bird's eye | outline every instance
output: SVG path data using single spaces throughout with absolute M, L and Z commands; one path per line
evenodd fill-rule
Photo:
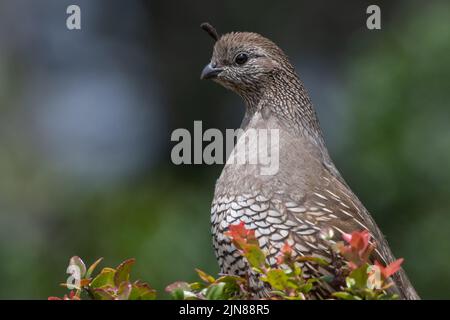
M 234 59 L 237 64 L 240 65 L 244 64 L 248 59 L 248 55 L 244 53 L 240 53 L 234 58 L 236 59 Z

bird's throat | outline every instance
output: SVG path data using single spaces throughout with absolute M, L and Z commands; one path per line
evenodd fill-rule
M 252 118 L 255 113 L 259 112 L 267 118 L 272 116 L 278 118 L 281 123 L 285 125 L 287 130 L 292 130 L 298 132 L 306 132 L 321 143 L 323 142 L 322 134 L 319 122 L 315 111 L 308 94 L 302 83 L 294 72 L 284 73 L 273 74 L 264 84 L 251 90 L 243 90 L 237 93 L 244 99 L 246 106 L 246 112 L 241 127 L 245 127 L 248 120 Z

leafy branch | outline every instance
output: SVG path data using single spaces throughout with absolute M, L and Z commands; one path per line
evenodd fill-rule
M 254 231 L 246 228 L 242 221 L 240 224 L 230 226 L 225 235 L 229 237 L 235 247 L 239 250 L 253 272 L 265 287 L 267 292 L 263 298 L 274 300 L 306 300 L 311 298 L 315 290 L 324 285 L 340 289 L 323 298 L 328 299 L 363 300 L 398 299 L 396 295 L 388 292 L 388 288 L 394 284 L 390 277 L 400 269 L 403 259 L 398 260 L 386 266 L 377 261 L 373 265 L 368 260 L 375 248 L 368 231 L 358 231 L 343 235 L 343 241 L 336 243 L 330 243 L 330 250 L 333 258 L 331 262 L 314 256 L 295 256 L 292 248 L 287 242 L 283 245 L 276 260 L 276 266 L 270 266 L 267 262 L 267 255 L 260 247 Z M 80 258 L 76 256 L 71 258 L 67 270 L 71 275 L 66 283 L 62 284 L 71 291 L 62 298 L 49 296 L 49 300 L 79 300 L 83 298 L 98 300 L 148 300 L 157 299 L 156 291 L 145 282 L 130 280 L 130 272 L 136 260 L 128 259 L 115 268 L 104 267 L 94 278 L 93 274 L 102 259 L 98 259 L 88 269 Z M 216 278 L 201 270 L 195 269 L 200 280 L 192 283 L 180 281 L 171 284 L 165 288 L 173 299 L 182 300 L 220 300 L 261 299 L 260 295 L 250 286 L 249 278 L 232 275 L 221 275 Z M 306 277 L 303 271 L 304 263 L 334 271 L 332 276 Z M 329 230 L 322 238 L 328 240 L 334 236 Z

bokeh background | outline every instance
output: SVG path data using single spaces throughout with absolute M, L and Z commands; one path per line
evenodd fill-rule
M 193 120 L 202 120 L 204 128 L 234 128 L 239 126 L 244 109 L 238 97 L 211 82 L 199 81 L 199 73 L 210 57 L 213 41 L 198 27 L 202 21 L 211 21 L 219 31 L 255 31 L 267 36 L 280 45 L 291 58 L 310 93 L 318 112 L 332 157 L 350 185 L 371 212 L 386 235 L 396 255 L 406 258 L 405 268 L 422 298 L 450 298 L 450 3 L 446 1 L 273 1 L 130 1 L 0 0 L 0 272 L 1 278 L 0 299 L 41 299 L 66 292 L 57 285 L 66 279 L 65 269 L 71 256 L 77 254 L 90 264 L 100 256 L 105 257 L 105 264 L 113 266 L 130 256 L 137 259 L 134 275 L 147 281 L 162 292 L 165 285 L 177 280 L 194 280 L 196 266 L 214 274 L 218 271 L 210 240 L 209 212 L 215 181 L 222 166 L 191 165 L 175 166 L 170 162 L 171 132 L 180 127 L 193 131 Z M 380 4 L 382 12 L 382 31 L 369 31 L 366 27 L 366 7 L 373 3 Z M 79 4 L 82 11 L 82 31 L 66 30 L 66 9 L 69 4 Z

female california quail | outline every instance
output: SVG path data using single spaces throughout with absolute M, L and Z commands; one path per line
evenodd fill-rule
M 214 198 L 212 204 L 211 217 L 214 248 L 222 273 L 254 276 L 246 262 L 224 234 L 230 225 L 243 221 L 248 229 L 254 229 L 261 247 L 268 252 L 268 264 L 275 265 L 275 257 L 285 242 L 289 243 L 298 255 L 313 255 L 328 259 L 330 253 L 329 246 L 320 235 L 325 230 L 334 230 L 334 241 L 340 240 L 342 234 L 364 229 L 369 231 L 378 244 L 373 258 L 389 263 L 395 260 L 385 239 L 371 216 L 345 182 L 331 160 L 323 139 L 318 119 L 306 90 L 284 52 L 270 40 L 256 33 L 234 32 L 219 36 L 212 26 L 206 23 L 201 26 L 214 38 L 215 44 L 211 60 L 201 74 L 201 79 L 211 79 L 241 96 L 246 103 L 246 111 L 241 127 L 244 132 L 253 129 L 276 129 L 279 133 L 279 168 L 274 174 L 260 174 L 260 164 L 239 164 L 227 162 L 216 185 Z M 403 270 L 393 276 L 395 290 L 402 299 L 419 299 Z M 322 274 L 328 271 L 308 265 L 308 273 Z

